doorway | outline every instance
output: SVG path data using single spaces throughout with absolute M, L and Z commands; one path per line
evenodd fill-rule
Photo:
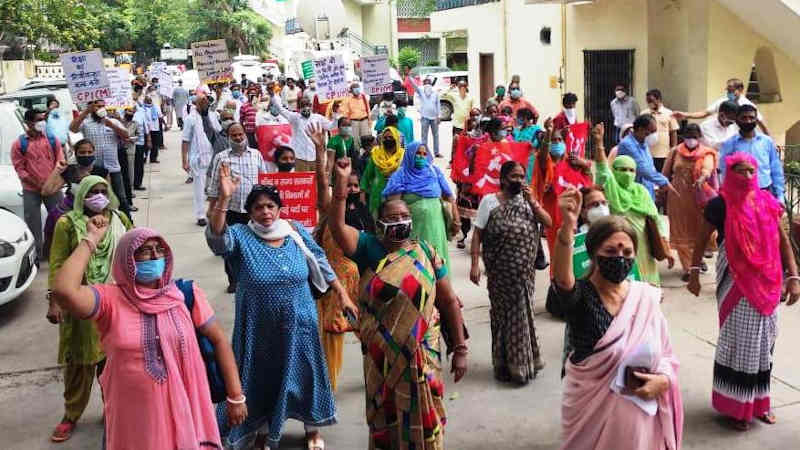
M 494 53 L 483 53 L 479 55 L 480 97 L 480 105 L 481 109 L 485 106 L 487 102 L 494 94 Z
M 634 49 L 625 50 L 584 50 L 584 99 L 585 117 L 593 124 L 604 122 L 606 131 L 604 141 L 606 149 L 610 150 L 616 141 L 613 116 L 610 107 L 610 103 L 614 98 L 616 85 L 622 85 L 626 87 L 629 93 L 633 94 L 633 75 Z

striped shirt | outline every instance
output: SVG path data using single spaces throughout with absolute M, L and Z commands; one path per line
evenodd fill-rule
M 214 158 L 212 164 L 211 179 L 206 188 L 206 195 L 210 198 L 219 198 L 219 167 L 223 162 L 228 164 L 231 170 L 232 175 L 241 179 L 241 181 L 237 189 L 233 194 L 228 205 L 228 209 L 235 212 L 246 213 L 245 206 L 246 199 L 254 185 L 258 183 L 258 176 L 260 172 L 267 172 L 266 167 L 261 154 L 258 150 L 248 147 L 246 150 L 238 154 L 233 152 L 230 148 L 219 153 Z
M 120 142 L 118 135 L 114 130 L 101 122 L 97 122 L 91 117 L 87 117 L 81 125 L 80 130 L 83 134 L 85 138 L 90 140 L 94 146 L 96 158 L 95 167 L 101 167 L 112 173 L 120 172 L 121 169 L 118 158 L 118 149 Z M 126 128 L 116 119 L 108 118 L 120 128 Z

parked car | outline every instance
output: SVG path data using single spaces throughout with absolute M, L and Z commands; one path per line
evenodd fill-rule
M 33 86 L 45 84 L 48 86 L 40 87 L 36 87 L 26 86 L 16 91 L 0 96 L 0 102 L 7 102 L 14 103 L 25 110 L 34 108 L 46 111 L 48 102 L 52 99 L 58 100 L 60 105 L 59 109 L 64 117 L 72 117 L 72 112 L 78 108 L 73 102 L 67 86 L 59 87 L 57 83 L 52 81 L 44 83 L 37 83 Z
M 390 67 L 389 70 L 390 77 L 392 78 L 392 91 L 395 100 L 401 100 L 408 103 L 408 96 L 403 86 L 402 79 L 396 69 Z M 383 94 L 373 94 L 375 95 L 370 95 L 369 102 L 371 108 L 382 101 Z
M 19 296 L 30 286 L 38 271 L 36 247 L 34 242 L 33 235 L 23 220 L 7 210 L 0 208 L 0 305 L 10 302 Z
M 0 102 L 0 207 L 10 211 L 24 220 L 24 213 L 22 191 L 22 185 L 12 164 L 11 155 L 11 145 L 19 136 L 25 133 L 20 114 L 15 104 L 7 102 Z M 41 209 L 42 219 L 42 224 L 44 224 L 47 214 L 46 208 L 42 205 Z

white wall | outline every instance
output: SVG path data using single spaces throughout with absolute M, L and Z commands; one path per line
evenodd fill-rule
M 347 27 L 353 32 L 360 36 L 364 35 L 362 16 L 362 5 L 353 0 L 344 0 L 343 3 L 345 14 L 345 22 Z

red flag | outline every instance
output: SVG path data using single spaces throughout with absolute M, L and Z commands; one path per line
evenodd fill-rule
M 285 135 L 291 137 L 292 133 L 292 129 L 290 124 L 286 123 L 287 124 L 265 125 L 259 125 L 256 129 L 256 135 L 260 152 L 265 162 L 266 161 L 273 162 L 273 154 L 275 149 L 274 140 L 277 135 Z
M 582 122 L 573 124 L 564 129 L 565 134 L 563 137 L 565 142 L 567 155 L 573 154 L 578 156 L 583 159 L 585 152 L 585 146 L 589 133 L 589 122 Z
M 486 135 L 476 138 L 463 134 L 461 134 L 456 137 L 456 145 L 451 168 L 451 179 L 457 183 L 471 183 L 473 175 L 473 163 L 478 146 L 487 140 Z
M 477 194 L 484 195 L 500 191 L 500 169 L 504 162 L 515 160 L 527 169 L 528 158 L 532 148 L 529 142 L 508 142 L 504 141 L 498 142 L 488 141 L 479 146 L 475 155 L 474 164 L 474 170 L 471 178 L 473 186 L 472 191 Z

